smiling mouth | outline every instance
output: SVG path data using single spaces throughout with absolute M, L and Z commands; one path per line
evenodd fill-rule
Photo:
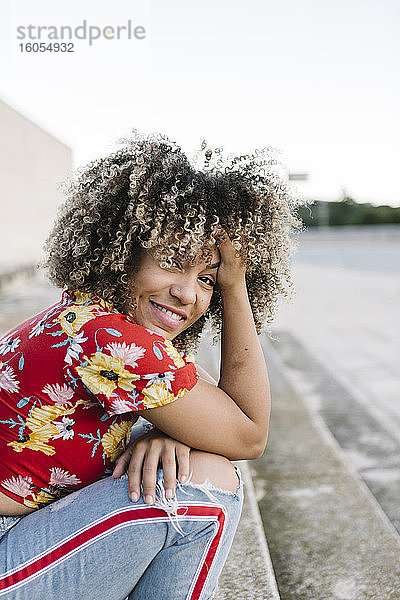
M 179 315 L 164 307 L 160 305 L 154 301 L 150 301 L 156 308 L 170 317 L 178 322 L 184 321 L 185 319 L 183 316 Z

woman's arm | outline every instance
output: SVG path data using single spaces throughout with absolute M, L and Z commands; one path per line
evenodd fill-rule
M 232 460 L 259 457 L 264 450 L 267 438 L 270 409 L 270 396 L 267 370 L 255 327 L 247 293 L 244 269 L 228 237 L 219 243 L 221 262 L 218 273 L 218 282 L 223 301 L 223 320 L 221 354 L 221 369 L 218 388 L 200 379 L 194 388 L 183 397 L 168 405 L 146 410 L 146 418 L 162 431 L 183 443 L 200 450 L 222 454 Z

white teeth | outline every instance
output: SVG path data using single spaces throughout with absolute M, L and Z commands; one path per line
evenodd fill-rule
M 172 318 L 180 321 L 184 319 L 184 317 L 180 316 L 165 308 L 161 306 L 155 302 L 153 302 L 157 308 L 163 312 L 164 312 Z

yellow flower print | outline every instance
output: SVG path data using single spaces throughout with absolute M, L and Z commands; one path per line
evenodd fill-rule
M 165 340 L 164 342 L 165 350 L 168 355 L 173 361 L 176 367 L 181 367 L 185 366 L 185 362 L 177 350 L 169 340 Z
M 98 305 L 111 311 L 112 307 L 110 303 L 102 299 L 82 291 L 78 290 L 72 290 L 71 294 L 74 300 L 74 304 L 80 305 L 89 302 L 93 302 Z
M 73 305 L 61 312 L 58 319 L 63 330 L 69 337 L 75 337 L 84 324 L 97 316 L 92 313 L 96 310 L 96 306 L 81 306 Z
M 126 444 L 128 443 L 132 427 L 136 421 L 136 419 L 129 421 L 123 421 L 120 423 L 114 423 L 106 433 L 102 436 L 101 441 L 106 456 L 113 462 L 117 459 L 124 450 Z
M 32 500 L 24 499 L 24 505 L 34 509 L 39 508 L 48 503 L 54 501 L 57 497 L 41 490 L 39 494 L 32 494 Z
M 164 405 L 168 404 L 175 400 L 176 396 L 169 391 L 165 383 L 155 383 L 142 390 L 143 396 L 144 396 L 143 403 L 146 408 L 153 408 Z
M 78 405 L 86 403 L 81 399 L 76 402 L 71 408 L 66 405 L 46 405 L 41 407 L 37 407 L 32 410 L 29 418 L 27 420 L 25 425 L 33 431 L 40 431 L 45 425 L 52 424 L 54 435 L 58 435 L 59 431 L 58 427 L 53 423 L 57 418 L 72 414 L 74 413 Z
M 139 376 L 131 373 L 125 369 L 125 364 L 123 360 L 117 357 L 109 356 L 99 352 L 92 354 L 90 359 L 84 357 L 88 362 L 87 366 L 76 368 L 83 382 L 93 394 L 104 394 L 109 398 L 115 389 L 119 387 L 124 390 L 129 391 L 134 389 L 133 381 L 139 380 Z
M 91 299 L 91 295 L 87 293 L 77 290 L 73 290 L 71 293 L 74 303 L 75 304 L 79 305 L 84 304 L 90 301 Z
M 54 447 L 46 443 L 53 436 L 54 428 L 53 424 L 49 424 L 42 427 L 40 430 L 31 432 L 25 435 L 19 440 L 8 443 L 7 445 L 12 447 L 15 452 L 21 453 L 26 447 L 34 451 L 39 451 L 49 456 L 54 455 L 55 451 Z
M 49 456 L 54 455 L 55 451 L 54 447 L 48 443 L 51 438 L 59 437 L 59 428 L 53 421 L 62 416 L 74 413 L 76 408 L 80 404 L 84 404 L 84 400 L 78 400 L 72 407 L 57 405 L 48 405 L 34 408 L 26 422 L 26 426 L 30 431 L 19 440 L 8 443 L 7 445 L 12 447 L 14 451 L 21 452 L 26 448 L 36 451 L 40 451 Z

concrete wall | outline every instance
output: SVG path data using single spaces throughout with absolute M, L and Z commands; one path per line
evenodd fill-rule
M 72 172 L 72 150 L 8 105 L 0 100 L 0 270 L 23 263 L 30 263 L 40 259 L 43 244 L 56 214 L 57 205 L 62 201 L 62 195 L 56 189 L 56 184 Z

